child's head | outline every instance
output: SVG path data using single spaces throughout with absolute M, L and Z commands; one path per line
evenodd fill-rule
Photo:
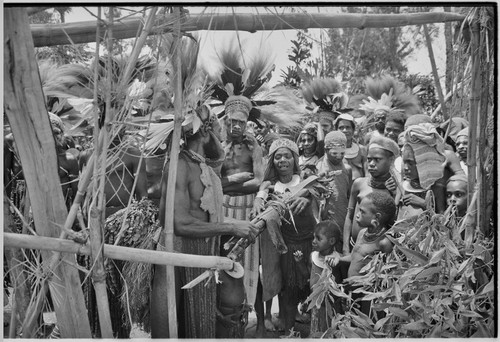
M 360 227 L 364 228 L 375 227 L 389 227 L 394 221 L 396 210 L 396 206 L 394 200 L 390 194 L 384 191 L 373 191 L 364 197 L 359 206 L 359 210 L 356 216 L 356 221 Z
M 395 158 L 399 156 L 399 148 L 396 142 L 388 138 L 384 137 L 378 137 L 376 136 L 371 139 L 368 146 L 367 163 L 367 168 L 372 177 L 376 177 L 375 178 L 383 176 L 389 173 L 391 165 L 393 165 Z
M 457 217 L 463 217 L 467 210 L 467 196 L 468 188 L 467 190 L 468 182 L 466 175 L 455 175 L 450 177 L 447 183 L 446 188 L 447 204 L 448 206 L 452 205 L 456 206 L 457 212 Z
M 340 228 L 336 222 L 327 220 L 319 223 L 314 227 L 314 238 L 312 243 L 313 249 L 323 255 L 327 255 L 337 249 L 336 247 L 341 247 L 341 232 Z

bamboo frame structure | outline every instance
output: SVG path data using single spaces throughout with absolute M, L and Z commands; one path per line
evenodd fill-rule
M 25 8 L 9 8 L 4 11 L 4 22 L 5 26 L 4 37 L 4 109 L 10 123 L 14 137 L 24 137 L 15 140 L 29 193 L 35 226 L 39 234 L 47 236 L 56 236 L 60 234 L 54 223 L 62 226 L 68 214 L 63 199 L 57 168 L 57 157 L 55 151 L 55 144 L 46 109 L 36 62 L 32 38 L 27 24 L 28 18 Z M 51 293 L 54 300 L 56 316 L 61 325 L 61 333 L 67 337 L 90 337 L 90 327 L 85 308 L 85 304 L 77 270 L 71 266 L 71 257 L 64 255 L 54 270 L 54 275 L 51 280 L 55 284 L 51 288 Z M 47 262 L 53 257 L 53 253 L 45 252 L 41 254 Z M 26 331 L 26 338 L 31 333 Z M 40 158 L 33 158 L 34 154 Z
M 423 13 L 411 15 L 353 15 L 349 14 L 335 15 L 326 14 L 305 16 L 300 14 L 286 15 L 260 15 L 246 14 L 225 16 L 191 15 L 182 18 L 182 22 L 176 20 L 178 11 L 167 18 L 179 24 L 176 30 L 185 32 L 204 29 L 217 30 L 234 30 L 237 22 L 237 29 L 243 31 L 299 29 L 303 28 L 356 27 L 362 29 L 366 27 L 384 27 L 414 25 L 439 22 L 462 21 L 466 16 L 452 13 Z M 224 269 L 232 269 L 234 263 L 227 258 L 183 255 L 172 253 L 145 250 L 135 251 L 129 248 L 101 244 L 103 256 L 115 259 L 189 267 L 202 267 Z M 96 21 L 72 24 L 52 25 L 31 25 L 31 33 L 36 46 L 48 46 L 69 44 L 68 36 L 77 44 L 96 40 Z M 20 248 L 37 248 L 58 252 L 46 255 L 52 256 L 52 266 L 56 266 L 54 260 L 58 261 L 61 257 L 60 253 L 70 253 L 90 254 L 90 248 L 79 245 L 71 241 L 43 236 L 16 236 L 21 242 L 14 243 L 11 235 L 19 235 L 4 233 L 4 246 Z M 77 306 L 77 310 L 66 317 L 58 311 L 57 317 L 62 326 L 63 337 L 89 337 L 88 320 L 84 311 L 85 305 L 78 307 L 82 301 L 78 299 L 67 307 Z M 474 147 L 469 149 L 470 156 L 469 175 L 469 187 L 476 183 L 476 167 L 474 154 L 481 151 L 481 143 L 477 134 L 481 132 L 485 120 L 478 119 L 473 124 L 471 119 L 471 141 Z M 117 39 L 135 37 L 142 24 L 139 19 L 130 19 L 113 24 L 113 37 Z M 473 64 L 473 92 L 470 97 L 471 107 L 471 118 L 480 115 L 478 89 L 480 90 L 481 80 L 478 75 L 480 68 L 480 58 L 476 57 Z M 170 164 L 177 165 L 178 145 L 176 136 L 180 138 L 180 128 L 182 120 L 182 113 L 176 96 L 176 115 Z M 26 138 L 27 142 L 48 137 L 47 123 L 41 114 L 40 118 L 36 117 L 37 123 L 42 122 L 42 132 L 32 134 L 22 133 Z M 27 25 L 27 16 L 19 16 L 26 9 L 11 9 L 7 7 L 5 11 L 5 18 L 14 17 L 13 13 L 17 10 L 18 26 Z M 80 295 L 79 283 L 73 277 L 64 287 L 66 291 Z M 76 215 L 72 207 L 69 214 L 64 222 L 64 228 L 70 227 Z M 169 313 L 169 322 L 171 337 L 177 337 L 173 334 L 176 320 Z M 157 27 L 143 35 L 157 34 L 160 29 L 165 32 L 165 27 Z M 12 112 L 7 111 L 10 120 L 13 113 L 28 113 L 16 108 L 10 108 Z M 173 218 L 173 207 L 166 207 L 166 218 Z M 174 176 L 169 175 L 169 184 L 174 184 L 176 167 L 171 167 Z M 171 185 L 167 192 L 173 206 L 173 191 Z M 70 268 L 74 274 L 74 268 L 68 264 L 62 263 L 66 273 Z M 80 201 L 88 185 L 84 187 L 77 195 Z M 173 235 L 173 223 L 168 223 L 167 227 Z M 477 39 L 474 44 L 476 52 L 480 43 Z M 100 144 L 105 144 L 104 136 L 99 137 Z M 77 317 L 80 322 L 69 320 L 72 316 Z M 6 32 L 10 29 L 8 20 L 5 24 Z M 87 167 L 87 173 L 89 181 L 92 173 Z M 30 192 L 37 191 L 38 187 L 30 187 Z M 5 70 L 7 63 L 4 63 L 4 76 L 9 74 Z M 99 21 L 98 28 L 107 24 Z M 79 202 L 75 199 L 74 205 L 77 209 Z M 20 131 L 16 131 L 14 136 L 21 136 Z M 59 236 L 65 237 L 64 230 Z M 64 245 L 67 250 L 60 250 Z M 172 215 L 168 215 L 171 209 Z
M 214 268 L 222 270 L 233 270 L 235 267 L 235 262 L 227 257 L 198 255 L 148 250 L 103 244 L 102 252 L 104 257 L 125 261 L 142 262 L 150 263 L 158 265 L 169 265 L 183 267 L 191 267 Z M 55 250 L 61 253 L 68 253 L 82 255 L 91 255 L 91 247 L 65 239 L 36 236 L 13 233 L 4 233 L 4 247 L 9 248 L 20 248 L 35 249 L 51 251 Z
M 466 17 L 457 13 L 427 12 L 425 13 L 403 14 L 330 14 L 326 13 L 306 14 L 295 13 L 291 14 L 253 14 L 249 13 L 243 14 L 191 14 L 182 16 L 181 28 L 182 32 L 205 30 L 235 30 L 253 32 L 265 30 L 293 30 L 319 28 L 356 28 L 360 29 L 376 27 L 392 27 L 461 21 Z M 96 21 L 86 21 L 77 23 L 63 24 L 32 24 L 31 29 L 35 47 L 61 45 L 75 43 L 75 44 L 93 42 L 95 38 Z M 125 19 L 114 25 L 114 37 L 118 39 L 132 38 L 136 36 L 143 24 L 141 19 Z M 172 28 L 159 25 L 151 34 L 172 30 Z M 163 17 L 162 22 L 175 22 L 177 16 L 174 14 Z M 107 24 L 99 21 L 98 25 L 104 28 Z

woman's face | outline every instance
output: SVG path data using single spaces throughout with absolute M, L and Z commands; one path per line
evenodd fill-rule
M 303 149 L 305 154 L 311 154 L 315 152 L 316 146 L 316 138 L 309 134 L 302 134 L 299 143 Z
M 275 152 L 273 160 L 274 166 L 277 171 L 279 175 L 290 175 L 294 173 L 294 167 L 295 163 L 294 159 L 293 154 L 289 149 L 285 147 L 281 147 Z
M 343 133 L 346 137 L 348 142 L 351 141 L 352 141 L 354 133 L 354 128 L 352 122 L 348 120 L 341 120 L 338 122 L 337 129 L 337 130 Z
M 403 160 L 403 178 L 409 181 L 414 185 L 418 185 L 418 187 L 420 183 L 419 181 L 419 177 L 414 154 L 413 150 L 407 145 L 403 147 L 402 162 Z

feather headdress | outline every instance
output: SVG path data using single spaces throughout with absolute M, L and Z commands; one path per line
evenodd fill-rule
M 200 129 L 206 129 L 207 122 L 203 122 L 199 115 L 200 111 L 205 110 L 211 111 L 207 103 L 206 103 L 210 96 L 210 88 L 206 78 L 197 67 L 198 63 L 199 44 L 195 39 L 184 37 L 181 41 L 180 47 L 181 63 L 182 101 L 183 99 L 182 108 L 185 118 L 182 124 L 184 134 L 194 134 Z M 151 116 L 155 117 L 155 121 L 150 124 L 149 129 L 144 129 L 140 131 L 141 135 L 146 137 L 146 152 L 150 153 L 154 151 L 159 147 L 165 144 L 173 130 L 174 126 L 173 90 L 172 90 L 170 77 L 175 75 L 172 63 L 172 58 L 164 63 L 161 63 L 162 67 L 158 69 L 159 77 L 163 82 L 156 82 L 154 89 L 154 94 L 159 94 L 160 100 L 153 95 L 153 102 L 157 107 L 153 109 Z M 147 122 L 150 118 L 149 117 L 137 118 L 133 121 L 138 124 Z
M 312 110 L 313 113 L 332 113 L 327 118 L 334 120 L 339 114 L 348 112 L 353 109 L 346 106 L 350 100 L 347 94 L 343 92 L 342 84 L 334 78 L 317 78 L 305 84 L 302 88 L 303 99 L 308 103 L 308 107 Z
M 369 77 L 365 83 L 368 100 L 364 100 L 364 104 L 360 105 L 360 109 L 370 112 L 381 110 L 388 112 L 393 111 L 399 111 L 404 112 L 406 117 L 420 112 L 420 107 L 418 97 L 412 93 L 412 90 L 394 78 L 386 75 L 376 79 Z
M 219 117 L 223 117 L 232 111 L 241 111 L 247 114 L 249 120 L 261 125 L 259 119 L 277 124 L 283 128 L 292 128 L 300 126 L 304 116 L 305 108 L 292 89 L 285 87 L 270 88 L 268 83 L 274 68 L 273 60 L 268 53 L 260 49 L 254 51 L 256 57 L 244 59 L 244 53 L 241 52 L 237 43 L 233 42 L 230 47 L 225 49 L 218 55 L 220 64 L 213 73 L 206 71 L 213 83 L 212 94 L 214 111 L 218 113 Z

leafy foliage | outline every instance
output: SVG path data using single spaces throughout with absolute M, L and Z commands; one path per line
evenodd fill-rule
M 338 338 L 354 337 L 358 338 L 385 337 L 397 338 L 406 337 L 493 337 L 495 320 L 494 314 L 493 253 L 494 243 L 492 239 L 486 238 L 479 232 L 467 228 L 467 224 L 455 218 L 453 212 L 441 215 L 428 210 L 418 216 L 397 222 L 389 233 L 395 246 L 393 251 L 388 257 L 378 253 L 364 268 L 365 274 L 345 280 L 360 288 L 354 291 L 363 293 L 366 299 L 372 300 L 371 314 L 369 318 L 354 307 L 344 315 L 338 314 L 332 316 L 331 326 L 326 333 Z M 337 292 L 327 285 L 333 280 L 321 278 L 322 283 L 315 286 L 310 297 L 311 303 L 315 304 Z

